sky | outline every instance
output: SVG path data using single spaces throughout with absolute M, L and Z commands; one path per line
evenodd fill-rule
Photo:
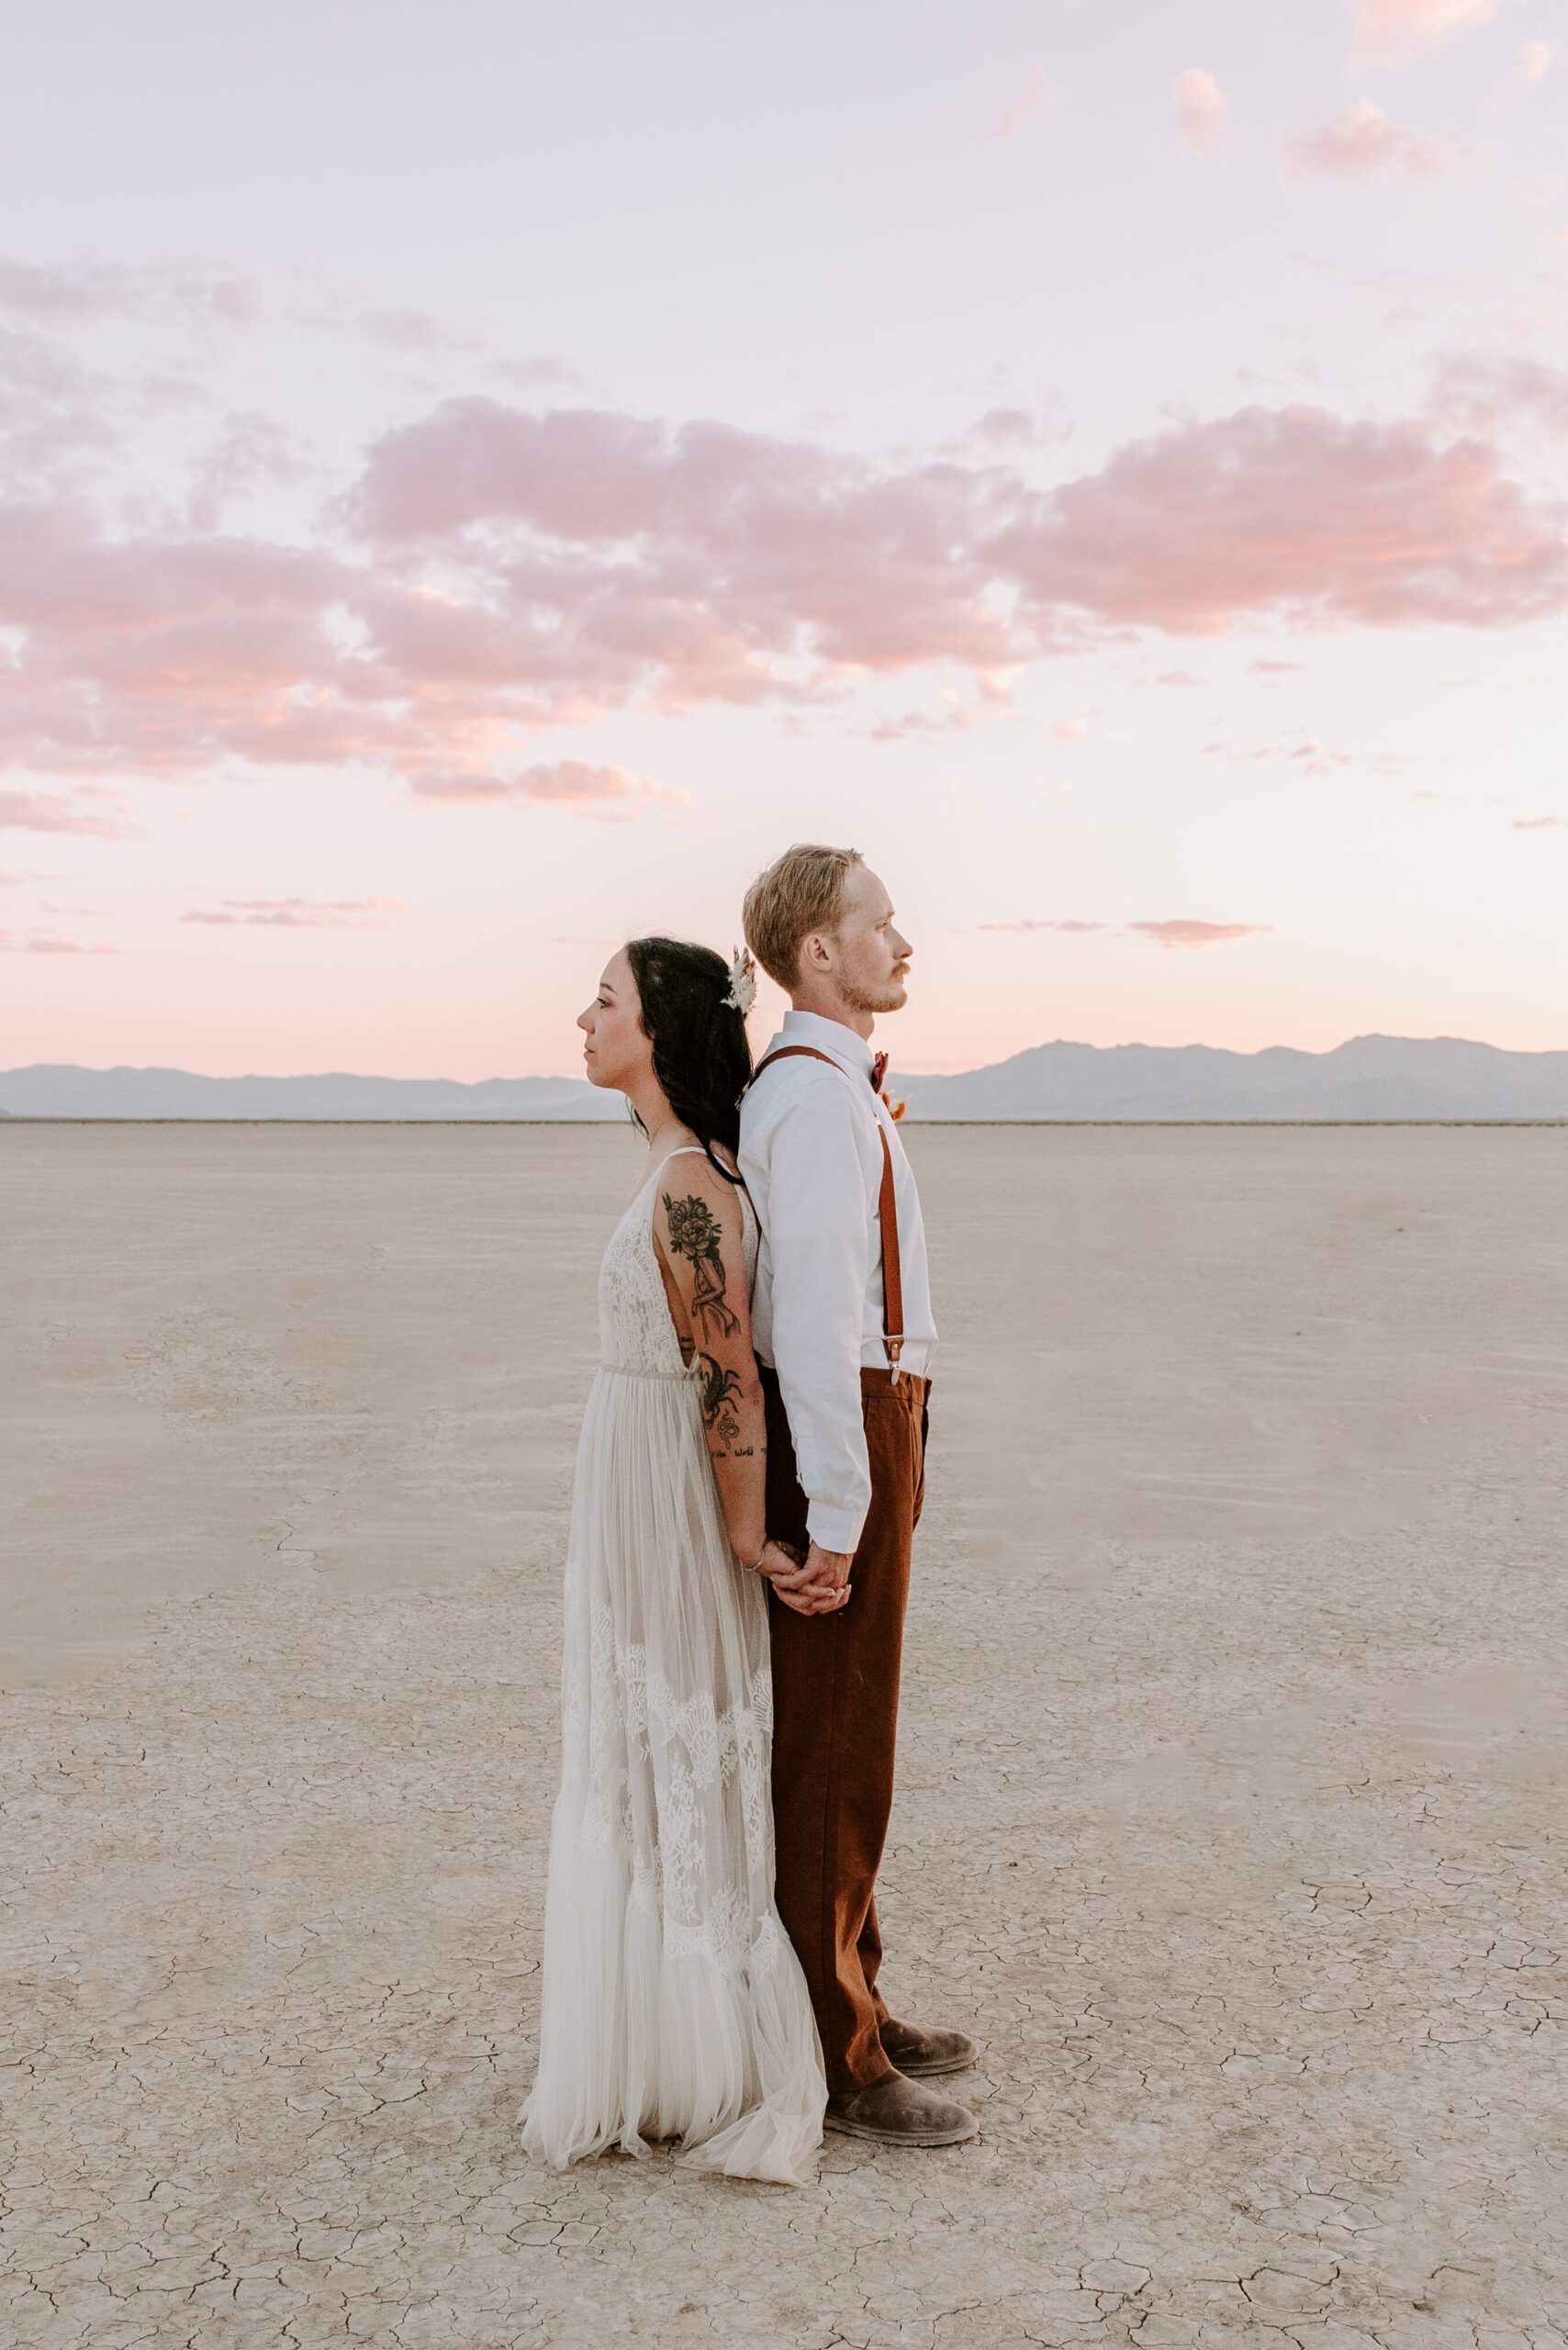
M 0 1061 L 457 1077 L 579 1072 L 575 1018 L 620 940 L 656 930 L 733 948 L 747 880 L 794 839 L 855 845 L 886 880 L 914 953 L 911 1002 L 884 1038 L 906 1070 L 972 1068 L 1050 1039 L 1327 1049 L 1355 1034 L 1461 1035 L 1522 1050 L 1568 1047 L 1568 0 L 805 0 L 768 12 L 716 1 L 199 3 L 8 5 L 0 109 Z M 779 1001 L 766 988 L 752 1024 L 760 1048 Z

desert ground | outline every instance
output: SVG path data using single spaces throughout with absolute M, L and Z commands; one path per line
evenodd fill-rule
M 592 1371 L 598 1251 L 639 1170 L 636 1136 L 618 1128 L 13 1125 L 2 1130 L 5 1473 L 0 1484 L 0 2339 L 23 2350 L 363 2343 L 418 2350 L 646 2343 L 666 2350 L 1020 2350 L 1025 2344 L 1568 2350 L 1568 1130 L 913 1128 L 943 1336 L 904 1681 L 901 1776 L 881 1896 L 894 2011 L 975 2031 L 977 2143 L 902 2155 L 830 2137 L 812 2189 L 734 2185 L 617 2157 L 562 2177 L 529 2167 L 512 2133 L 535 2049 L 543 1864 L 555 1770 L 559 1586 L 577 1422 Z

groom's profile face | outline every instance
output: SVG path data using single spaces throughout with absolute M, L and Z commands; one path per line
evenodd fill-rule
M 835 979 L 847 1008 L 874 1015 L 903 1007 L 907 1000 L 906 979 L 912 946 L 895 926 L 891 899 L 880 878 L 867 866 L 857 865 L 846 877 L 841 918 L 832 938 Z

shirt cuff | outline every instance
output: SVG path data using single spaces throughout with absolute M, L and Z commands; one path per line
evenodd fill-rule
M 823 1549 L 843 1554 L 853 1554 L 857 1548 L 865 1520 L 865 1513 L 857 1513 L 813 1502 L 809 1505 L 807 1524 L 810 1538 Z

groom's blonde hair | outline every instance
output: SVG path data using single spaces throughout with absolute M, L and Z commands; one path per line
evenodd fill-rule
M 754 879 L 743 904 L 743 925 L 747 946 L 779 987 L 789 990 L 798 982 L 800 950 L 804 940 L 815 932 L 833 932 L 841 919 L 846 884 L 850 869 L 864 861 L 859 850 L 797 843 Z

